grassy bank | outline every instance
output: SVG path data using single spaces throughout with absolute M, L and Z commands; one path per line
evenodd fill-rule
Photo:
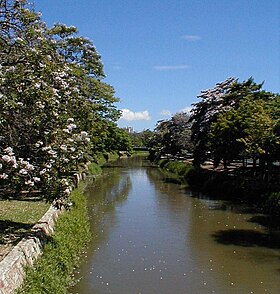
M 165 170 L 172 174 L 173 174 L 174 178 L 178 180 L 179 182 L 183 183 L 187 182 L 186 181 L 187 174 L 194 168 L 190 164 L 174 160 L 165 159 L 161 159 L 160 161 L 159 159 L 158 165 L 161 169 Z
M 42 200 L 37 199 L 37 201 L 31 199 L 27 201 L 21 200 L 0 200 L 0 261 L 9 253 L 13 246 L 17 244 L 30 230 L 35 223 L 40 219 L 49 208 L 49 204 Z
M 65 293 L 72 281 L 71 274 L 73 272 L 73 268 L 79 263 L 79 257 L 90 238 L 90 231 L 87 212 L 85 196 L 83 194 L 84 183 L 81 183 L 77 189 L 73 191 L 70 197 L 73 204 L 71 208 L 64 213 L 59 219 L 55 228 L 55 234 L 51 237 L 44 247 L 42 256 L 35 264 L 34 268 L 28 268 L 26 272 L 27 273 L 25 281 L 23 285 L 18 291 L 18 293 L 38 294 L 39 293 Z
M 89 241 L 91 236 L 86 203 L 86 197 L 82 194 L 86 184 L 82 181 L 77 189 L 72 192 L 70 196 L 70 200 L 73 205 L 59 218 L 55 228 L 55 234 L 49 240 L 44 247 L 42 256 L 35 264 L 34 268 L 27 268 L 26 274 L 26 278 L 23 285 L 18 291 L 18 293 L 38 294 L 41 293 L 54 293 L 58 294 L 67 293 L 67 289 L 73 282 L 72 272 L 75 267 L 79 264 L 79 260 Z M 111 153 L 105 158 L 102 154 L 97 157 L 96 161 L 88 164 L 88 174 L 95 176 L 102 174 L 102 166 L 108 161 L 116 160 L 119 156 L 115 153 Z
M 158 163 L 159 167 L 173 174 L 175 178 L 182 182 L 187 183 L 189 186 L 198 191 L 220 199 L 229 200 L 239 202 L 246 202 L 251 207 L 262 212 L 277 216 L 280 216 L 280 198 L 279 185 L 277 186 L 264 182 L 257 181 L 252 177 L 246 177 L 240 174 L 236 174 L 226 171 L 216 171 L 208 169 L 195 168 L 190 164 L 174 160 L 162 159 Z

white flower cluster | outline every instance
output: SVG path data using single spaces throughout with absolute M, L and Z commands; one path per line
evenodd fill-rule
M 35 170 L 35 166 L 28 161 L 30 160 L 25 160 L 22 158 L 17 159 L 14 153 L 13 148 L 9 146 L 3 150 L 3 153 L 1 157 L 0 170 L 0 179 L 5 180 L 10 180 L 11 182 L 16 181 L 21 182 L 25 185 L 31 187 L 42 180 L 34 174 Z
M 69 118 L 66 123 L 65 127 L 61 130 L 57 129 L 55 132 L 57 137 L 57 140 L 48 145 L 44 145 L 42 141 L 36 141 L 35 147 L 42 152 L 42 158 L 45 158 L 45 162 L 39 172 L 40 176 L 43 177 L 45 182 L 57 182 L 59 186 L 61 186 L 60 190 L 66 198 L 71 193 L 72 187 L 72 181 L 67 180 L 67 177 L 71 176 L 73 172 L 77 168 L 77 164 L 83 160 L 85 152 L 87 152 L 88 145 L 90 141 L 89 134 L 85 131 L 80 131 L 73 118 Z M 57 174 L 63 179 L 58 181 Z
M 17 168 L 18 166 L 16 158 L 14 155 L 13 149 L 11 147 L 7 147 L 7 148 L 3 150 L 4 154 L 3 156 L 2 154 L 2 161 L 7 164 L 11 164 L 13 168 Z
M 70 183 L 68 179 L 62 178 L 60 182 L 63 189 L 63 192 L 65 196 L 69 196 L 72 190 L 72 185 L 71 181 Z
M 204 120 L 200 122 L 201 124 L 200 129 L 203 130 L 216 115 L 222 112 L 227 112 L 234 107 L 234 102 L 229 103 L 225 101 L 226 96 L 229 92 L 232 85 L 237 82 L 236 78 L 231 77 L 222 82 L 217 84 L 213 89 L 209 89 L 202 91 L 198 98 L 202 98 L 202 101 L 196 104 L 196 106 L 192 112 L 195 116 L 199 116 Z M 202 116 L 199 114 L 206 110 L 208 111 Z

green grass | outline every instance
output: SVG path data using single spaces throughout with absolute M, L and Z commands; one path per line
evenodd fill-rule
M 8 246 L 13 246 L 17 244 L 30 230 L 35 223 L 43 216 L 50 206 L 51 205 L 43 201 L 29 201 L 7 200 L 0 200 L 0 256 L 4 257 L 9 251 Z
M 144 156 L 148 157 L 149 156 L 149 152 L 147 151 L 133 151 L 132 156 Z
M 97 163 L 93 162 L 89 164 L 88 169 L 89 173 L 92 175 L 98 175 L 102 173 L 102 169 Z
M 164 169 L 171 173 L 172 173 L 179 177 L 185 177 L 190 170 L 192 169 L 192 165 L 187 163 L 174 160 L 162 159 L 158 162 L 159 167 Z
M 0 221 L 8 221 L 20 223 L 31 224 L 35 224 L 44 214 L 50 206 L 50 204 L 43 201 L 29 201 L 7 200 L 0 200 Z
M 78 189 L 74 190 L 71 195 L 71 201 L 73 202 L 73 206 L 60 217 L 55 227 L 55 233 L 50 239 L 44 247 L 43 254 L 41 258 L 36 262 L 34 268 L 27 268 L 27 275 L 24 283 L 17 293 L 39 294 L 42 293 L 58 294 L 67 293 L 67 289 L 72 282 L 71 273 L 73 272 L 73 268 L 78 265 L 80 256 L 90 238 L 90 231 L 86 205 L 86 200 L 82 192 L 85 184 L 82 182 Z

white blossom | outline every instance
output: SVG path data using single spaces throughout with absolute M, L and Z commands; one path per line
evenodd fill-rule
M 3 155 L 2 158 L 3 161 L 9 163 L 11 161 L 11 157 L 8 155 Z
M 25 184 L 29 186 L 34 186 L 34 182 L 31 180 L 27 180 L 29 181 L 25 181 Z
M 28 171 L 31 171 L 35 169 L 33 165 L 29 163 L 27 163 L 26 168 Z
M 46 173 L 47 171 L 45 168 L 38 173 L 41 175 L 42 175 Z
M 82 137 L 87 137 L 88 135 L 89 134 L 85 131 L 82 131 L 81 134 Z
M 69 123 L 74 123 L 74 119 L 72 118 L 68 118 L 67 121 Z
M 77 125 L 72 123 L 68 125 L 67 127 L 71 132 L 72 130 L 77 128 Z
M 64 193 L 68 195 L 71 193 L 71 190 L 68 188 L 64 190 Z
M 8 179 L 8 175 L 5 173 L 1 174 L 0 175 L 0 179 L 5 179 L 3 180 Z
M 14 153 L 12 147 L 8 147 L 3 150 L 3 151 L 10 156 L 14 155 Z
M 38 148 L 43 145 L 43 142 L 41 141 L 37 141 L 35 144 L 36 147 Z M 42 147 L 42 149 L 43 149 L 43 148 Z
M 63 129 L 63 132 L 68 133 L 70 134 L 70 130 L 68 129 Z
M 63 144 L 63 145 L 60 146 L 60 149 L 63 151 L 67 151 L 67 146 Z
M 28 171 L 26 169 L 22 168 L 21 170 L 20 168 L 19 174 L 22 175 L 27 175 L 28 173 Z
M 19 167 L 18 166 L 15 156 L 12 157 L 10 162 L 12 163 L 12 167 L 15 168 Z
M 40 101 L 37 101 L 36 104 L 38 108 L 43 109 L 45 108 L 45 104 Z
M 22 42 L 24 40 L 22 38 L 18 37 L 16 39 L 17 42 Z

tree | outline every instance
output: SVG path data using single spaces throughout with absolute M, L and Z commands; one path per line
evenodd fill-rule
M 241 126 L 242 126 L 242 120 L 235 109 L 233 109 L 223 114 L 218 114 L 217 121 L 212 124 L 209 137 L 209 151 L 210 149 L 214 160 L 214 167 L 218 166 L 221 160 L 223 160 L 224 168 L 227 168 L 228 164 L 233 160 L 238 158 L 244 149 L 244 144 L 240 140 L 243 136 L 244 131 Z
M 185 157 L 187 153 L 192 151 L 191 134 L 191 126 L 189 122 L 189 114 L 182 112 L 176 114 L 169 120 L 159 121 L 156 127 L 155 131 L 155 135 L 151 143 L 153 150 L 154 148 L 159 157 L 163 155 L 168 155 L 180 157 Z
M 218 163 L 220 155 L 218 157 L 217 147 L 212 155 L 213 147 L 214 145 L 218 146 L 216 142 L 212 147 L 210 143 L 214 137 L 211 133 L 212 130 L 220 132 L 218 125 L 215 125 L 219 119 L 221 124 L 222 116 L 231 111 L 238 109 L 241 102 L 249 96 L 254 100 L 263 99 L 269 99 L 269 93 L 261 90 L 263 83 L 257 85 L 252 78 L 240 83 L 237 78 L 229 78 L 223 82 L 219 83 L 212 89 L 202 91 L 198 98 L 202 100 L 197 103 L 193 104 L 193 108 L 190 120 L 192 123 L 192 139 L 194 143 L 194 165 L 200 165 L 208 158 L 214 157 L 215 161 Z M 229 133 L 225 134 L 229 128 L 227 125 L 223 130 L 225 136 L 229 136 Z M 224 157 L 229 156 L 224 153 Z M 229 119 L 225 116 L 224 120 Z
M 148 147 L 151 139 L 152 138 L 154 134 L 151 130 L 147 129 L 140 132 L 136 132 L 128 133 L 129 137 L 130 136 L 134 147 Z
M 67 197 L 72 186 L 71 179 L 73 172 L 79 170 L 96 153 L 119 148 L 116 144 L 112 145 L 107 138 L 112 137 L 115 141 L 122 140 L 123 136 L 115 124 L 120 115 L 115 105 L 118 100 L 115 96 L 114 89 L 101 80 L 105 78 L 101 58 L 91 41 L 83 37 L 79 36 L 76 28 L 58 24 L 49 30 L 43 21 L 40 14 L 35 12 L 29 5 L 26 0 L 0 0 L 0 7 L 0 134 L 0 180 L 2 189 L 1 193 L 5 196 L 38 189 L 42 192 L 47 193 L 50 200 L 63 195 Z

